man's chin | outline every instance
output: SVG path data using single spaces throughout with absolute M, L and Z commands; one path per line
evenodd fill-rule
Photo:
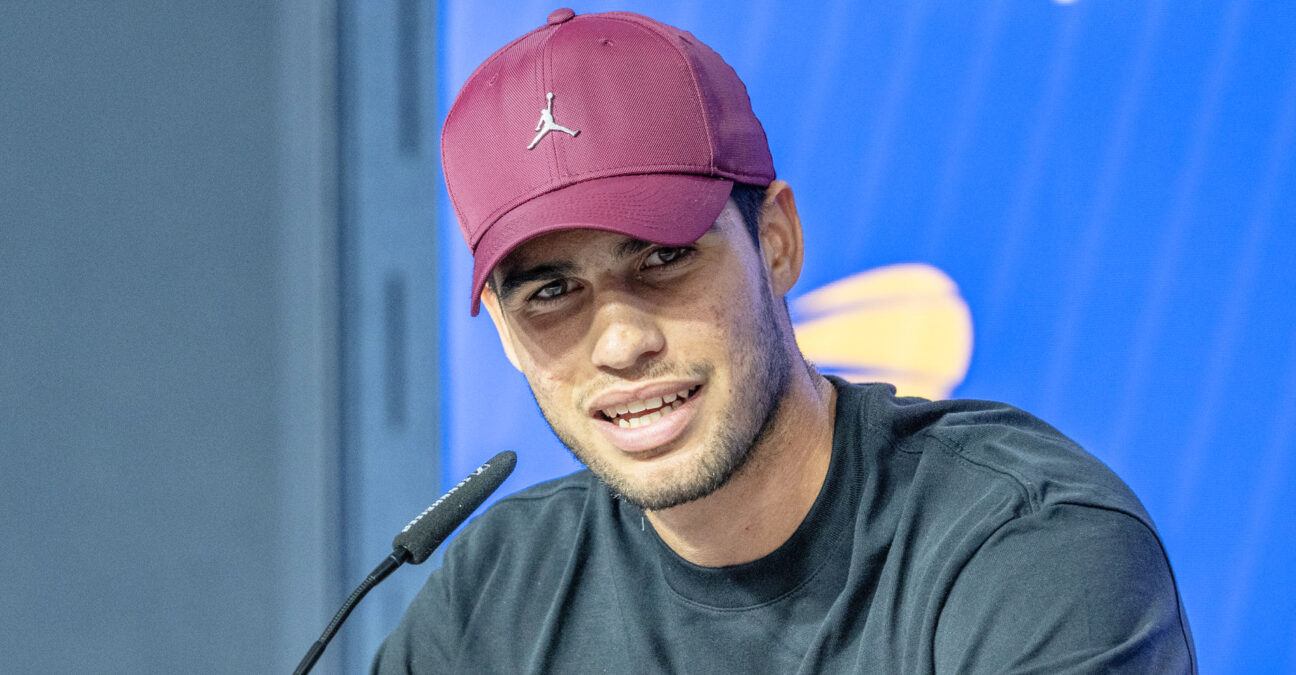
M 577 456 L 604 484 L 619 499 L 647 511 L 660 511 L 692 502 L 710 495 L 725 485 L 741 463 L 740 458 L 717 456 L 713 448 L 709 455 L 704 448 L 676 447 L 655 449 L 656 457 L 636 456 L 632 465 L 615 469 L 601 462 L 591 462 Z
M 636 485 L 626 489 L 618 489 L 604 481 L 615 497 L 644 511 L 663 511 L 702 499 L 715 491 L 716 487 L 685 485 L 675 485 L 648 487 Z

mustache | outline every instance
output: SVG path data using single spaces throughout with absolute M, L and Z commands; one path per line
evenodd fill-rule
M 617 374 L 601 373 L 591 382 L 579 398 L 579 404 L 583 409 L 595 395 L 609 388 L 629 382 L 674 377 L 704 380 L 710 379 L 715 369 L 713 364 L 702 362 L 685 364 L 659 359 L 654 359 L 621 371 Z

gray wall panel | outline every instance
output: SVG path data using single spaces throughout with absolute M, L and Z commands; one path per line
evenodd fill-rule
M 0 655 L 13 672 L 176 672 L 184 662 L 203 672 L 262 672 L 294 664 L 327 617 L 321 597 L 340 594 L 326 561 L 282 552 L 283 542 L 315 554 L 329 549 L 327 464 L 337 451 L 327 435 L 332 326 L 320 328 L 335 294 L 319 262 L 332 263 L 328 191 L 332 170 L 312 155 L 333 131 L 320 102 L 332 68 L 323 39 L 332 40 L 326 13 L 302 3 L 28 3 L 4 3 L 0 33 L 0 387 Z M 286 77 L 324 73 L 311 84 L 298 83 L 297 98 L 281 96 Z M 283 39 L 299 40 L 288 60 Z

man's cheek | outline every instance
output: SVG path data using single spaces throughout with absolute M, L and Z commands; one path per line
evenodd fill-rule
M 563 403 L 567 400 L 565 392 L 570 389 L 570 383 L 562 374 L 549 371 L 533 371 L 533 375 L 528 377 L 529 383 L 536 395 L 543 403 L 546 410 L 551 413 L 558 412 L 565 414 L 567 408 L 571 408 L 572 402 Z
M 588 328 L 588 319 L 587 312 L 520 321 L 522 327 L 518 334 L 519 346 L 529 354 L 532 361 L 541 364 L 549 364 L 577 358 Z

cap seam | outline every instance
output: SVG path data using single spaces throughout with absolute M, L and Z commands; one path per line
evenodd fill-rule
M 563 24 L 549 26 L 553 29 L 547 33 L 540 47 L 541 58 L 537 59 L 536 67 L 539 72 L 538 80 L 541 86 L 541 93 L 547 94 L 550 90 L 551 82 L 547 79 L 552 71 L 552 51 L 549 47 L 549 43 L 561 28 Z M 561 170 L 558 164 L 556 142 L 545 143 L 549 150 L 548 156 L 550 160 L 547 164 L 548 180 L 552 182 L 561 176 Z M 542 146 L 541 152 L 545 151 Z
M 549 47 L 549 43 L 568 22 L 566 21 L 554 26 L 545 38 L 544 42 L 540 47 L 542 58 L 537 59 L 541 72 L 541 79 L 542 89 L 546 94 L 551 91 L 550 87 L 553 83 L 548 79 L 553 70 L 552 60 L 553 52 Z M 550 182 L 562 176 L 562 168 L 560 164 L 558 144 L 555 140 L 546 144 L 550 161 L 548 166 Z M 551 103 L 546 99 L 547 104 Z
M 676 53 L 683 61 L 691 82 L 706 133 L 709 166 L 714 170 L 716 166 L 716 141 L 703 96 L 700 83 L 692 61 L 682 47 L 666 37 L 661 31 L 652 26 L 628 16 L 615 16 L 608 19 L 632 24 L 664 43 Z M 675 28 L 681 37 L 685 32 Z

